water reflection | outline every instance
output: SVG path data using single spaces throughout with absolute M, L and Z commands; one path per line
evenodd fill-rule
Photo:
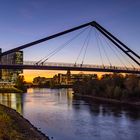
M 21 114 L 23 114 L 23 95 L 22 94 L 8 93 L 1 93 L 0 96 L 0 104 L 2 104 L 9 107 L 14 109 Z
M 94 101 L 82 98 L 73 97 L 73 106 L 76 110 L 80 108 L 83 104 L 88 106 L 91 113 L 94 115 L 110 116 L 121 117 L 123 115 L 124 115 L 130 118 L 130 119 L 134 119 L 135 120 L 140 119 L 140 108 L 136 106 L 122 105 L 116 104 L 106 103 L 98 101 Z M 77 103 L 78 101 L 78 105 Z
M 19 112 L 24 114 L 22 115 L 30 121 L 44 133 L 50 136 L 53 136 L 54 140 L 101 140 L 137 140 L 140 136 L 140 109 L 134 107 L 113 105 L 99 102 L 91 101 L 85 99 L 81 99 L 73 97 L 71 89 L 29 89 L 27 93 L 22 95 L 18 94 L 0 94 L 0 103 L 1 103 L 17 110 Z

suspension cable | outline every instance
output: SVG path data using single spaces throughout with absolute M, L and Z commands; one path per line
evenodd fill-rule
M 85 49 L 85 50 L 82 61 L 81 66 L 83 65 L 85 58 L 87 50 L 89 44 L 91 33 L 92 29 L 92 27 L 89 31 L 87 39 L 87 43 Z
M 105 49 L 102 41 L 99 34 L 98 33 L 97 31 L 98 38 L 101 46 L 102 47 L 105 54 L 106 58 L 108 61 L 110 66 L 112 66 L 111 62 L 107 53 Z
M 117 48 L 116 49 L 125 60 L 126 61 L 135 69 L 135 66 L 127 59 L 126 58 L 124 55 L 125 54 L 121 54 L 123 53 Z
M 78 37 L 84 32 L 86 31 L 84 30 L 86 30 L 90 27 L 88 27 L 86 28 L 79 33 L 77 34 L 72 38 L 65 43 L 61 45 L 55 49 L 46 56 L 44 57 L 35 64 L 41 63 L 39 62 L 43 63 L 42 64 L 46 61 L 51 57 L 57 53 L 69 44 Z M 44 61 L 44 59 L 45 59 L 45 60 Z M 42 61 L 43 62 L 41 62 L 41 61 Z
M 97 33 L 95 29 L 94 30 L 95 36 L 97 44 L 97 48 L 98 48 L 101 61 L 103 68 L 104 66 L 104 64 L 102 56 L 101 50 L 97 36 Z
M 128 60 L 127 60 L 125 56 L 124 58 L 124 55 L 122 53 L 114 44 L 110 45 L 109 43 L 103 35 L 101 36 L 103 37 L 105 41 L 108 45 L 113 51 L 116 55 L 122 64 L 127 68 L 127 67 L 123 62 L 122 60 L 113 49 L 112 46 L 113 45 L 115 49 L 125 60 L 126 61 L 134 68 L 135 68 L 133 64 Z
M 111 44 L 109 42 L 109 40 L 108 40 L 101 34 L 102 37 L 105 41 L 107 45 L 113 52 L 117 58 L 120 62 L 121 65 L 125 65 L 123 66 L 126 67 L 127 69 L 127 67 L 120 57 L 118 55 L 115 50 L 117 49 L 113 50 L 115 49 L 113 49 Z
M 79 53 L 77 57 L 75 63 L 75 67 L 76 65 L 76 64 L 83 51 L 84 48 L 87 40 L 88 39 L 88 35 L 87 35 L 84 41 Z M 90 31 L 90 30 L 89 29 L 89 31 Z M 88 34 L 89 34 L 89 33 L 88 32 Z

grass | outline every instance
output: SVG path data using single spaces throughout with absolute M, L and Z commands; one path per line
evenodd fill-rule
M 47 140 L 49 139 L 42 134 L 26 120 L 16 112 L 16 111 L 2 105 L 0 105 L 0 140 Z
M 23 137 L 21 133 L 19 132 L 18 127 L 16 123 L 6 112 L 3 108 L 3 107 L 1 108 L 0 106 L 0 139 L 5 140 L 15 140 L 13 139 L 18 140 L 24 139 L 21 137 Z

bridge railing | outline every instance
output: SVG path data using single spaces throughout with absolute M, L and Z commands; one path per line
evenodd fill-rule
M 82 68 L 80 67 L 85 68 L 95 68 L 99 69 L 97 68 L 102 69 L 106 69 L 115 70 L 113 69 L 120 70 L 125 70 L 136 71 L 140 71 L 140 68 L 133 68 L 127 67 L 115 66 L 103 65 L 105 66 L 101 65 L 97 65 L 85 64 L 81 65 L 81 64 L 65 63 L 51 62 L 46 62 L 42 64 L 37 64 L 37 62 L 33 61 L 24 61 L 23 64 L 10 64 L 13 65 L 31 65 L 35 66 L 33 65 L 42 66 L 50 66 L 65 67 L 73 67 Z
M 67 67 L 79 67 L 88 68 L 92 68 L 107 69 L 111 69 L 115 70 L 113 69 L 120 70 L 127 70 L 140 71 L 140 69 L 138 68 L 125 67 L 117 66 L 111 66 L 107 65 L 103 66 L 104 65 L 96 65 L 86 64 L 80 65 L 82 64 L 76 64 L 76 65 L 72 63 L 64 63 L 52 62 L 48 62 L 41 64 L 37 64 L 37 62 L 31 61 L 24 61 L 24 63 L 22 64 L 27 65 L 31 65 L 46 66 L 52 66 Z

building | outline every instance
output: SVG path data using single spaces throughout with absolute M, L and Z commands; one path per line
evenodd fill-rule
M 1 64 L 23 64 L 23 51 L 19 51 L 17 52 L 11 53 L 7 55 L 2 56 L 0 60 L 1 62 Z M 17 78 L 18 75 L 24 72 L 23 71 L 22 69 L 2 69 L 0 73 L 1 79 L 5 81 L 10 81 L 14 82 Z M 0 51 L 2 52 L 1 49 Z
M 9 88 L 14 88 L 15 84 L 11 82 L 1 82 L 0 80 L 0 88 L 6 88 L 4 89 Z
M 60 73 L 56 75 L 53 77 L 53 81 L 55 85 L 73 85 L 74 82 L 79 81 L 83 81 L 85 79 L 97 79 L 98 78 L 97 74 L 86 74 L 82 73 L 76 74 L 71 74 L 69 69 L 66 74 L 64 74 Z

